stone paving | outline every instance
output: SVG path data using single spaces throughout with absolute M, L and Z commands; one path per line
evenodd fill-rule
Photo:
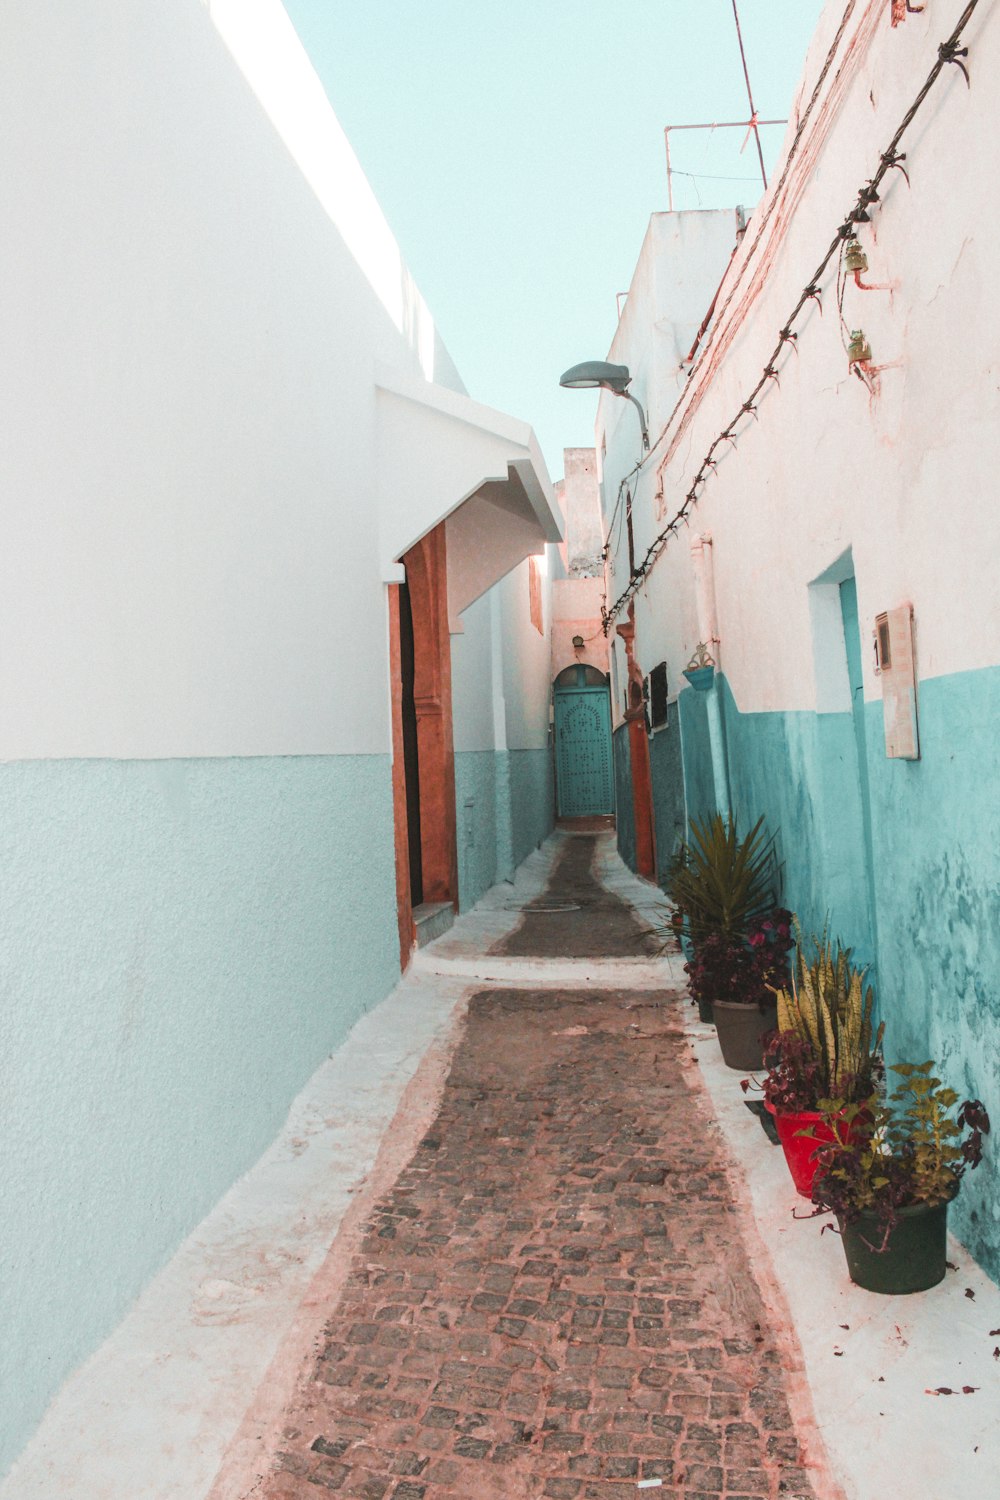
M 484 990 L 474 995 L 437 1117 L 406 1169 L 372 1212 L 345 1291 L 325 1324 L 287 1412 L 277 1464 L 251 1493 L 265 1500 L 301 1500 L 326 1490 L 354 1500 L 619 1500 L 623 1495 L 668 1492 L 696 1500 L 826 1500 L 836 1492 L 801 1453 L 784 1380 L 797 1352 L 770 1322 L 747 1258 L 726 1152 L 693 1074 L 673 997 L 629 991 L 582 994 L 552 989 Z M 571 839 L 550 895 L 585 891 L 592 839 Z M 602 895 L 604 937 L 640 936 L 628 911 Z M 564 914 L 538 912 L 538 947 L 558 953 Z
M 578 835 L 568 839 L 556 863 L 548 891 L 527 906 L 521 926 L 489 951 L 498 955 L 538 957 L 632 957 L 655 954 L 662 944 L 618 899 L 602 887 L 591 871 L 596 839 Z M 565 911 L 552 911 L 553 902 L 566 904 Z

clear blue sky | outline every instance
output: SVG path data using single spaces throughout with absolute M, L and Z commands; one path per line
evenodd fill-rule
M 650 214 L 667 207 L 663 128 L 666 124 L 747 118 L 747 104 L 730 0 L 407 0 L 283 0 L 472 396 L 533 423 L 553 478 L 562 473 L 562 448 L 592 445 L 596 402 L 590 394 L 560 391 L 558 377 L 570 364 L 606 355 L 616 324 L 616 293 L 627 288 Z M 786 117 L 823 0 L 738 0 L 759 117 Z M 752 142 L 740 156 L 740 131 L 674 136 L 673 165 L 696 176 L 675 179 L 675 208 L 753 205 L 760 191 Z M 766 162 L 770 169 L 784 132 L 765 131 Z

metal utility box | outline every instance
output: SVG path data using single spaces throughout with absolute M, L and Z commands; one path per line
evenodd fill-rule
M 913 610 L 911 605 L 905 604 L 878 615 L 875 622 L 876 670 L 881 679 L 884 711 L 886 757 L 919 760 L 919 747 L 913 629 Z

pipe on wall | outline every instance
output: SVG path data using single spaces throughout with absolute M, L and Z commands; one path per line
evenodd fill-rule
M 716 805 L 718 812 L 725 818 L 730 817 L 731 807 L 728 769 L 719 696 L 720 645 L 715 588 L 713 542 L 710 532 L 694 535 L 691 542 L 691 552 L 694 576 L 699 641 L 706 644 L 716 664 L 716 676 L 707 696 L 706 709 Z

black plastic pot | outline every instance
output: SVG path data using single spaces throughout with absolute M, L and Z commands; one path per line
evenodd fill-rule
M 728 1067 L 746 1072 L 762 1069 L 763 1064 L 762 1037 L 775 1028 L 777 1021 L 776 1007 L 770 1006 L 763 1011 L 756 1005 L 743 1005 L 731 1002 L 715 1001 L 713 1005 L 713 1016 L 724 1061 Z
M 849 1274 L 852 1281 L 867 1290 L 883 1294 L 908 1294 L 929 1289 L 944 1279 L 946 1268 L 946 1241 L 948 1200 L 931 1205 L 917 1204 L 899 1209 L 899 1219 L 885 1239 L 884 1223 L 875 1214 L 865 1213 L 851 1225 L 841 1223 L 841 1232 Z

